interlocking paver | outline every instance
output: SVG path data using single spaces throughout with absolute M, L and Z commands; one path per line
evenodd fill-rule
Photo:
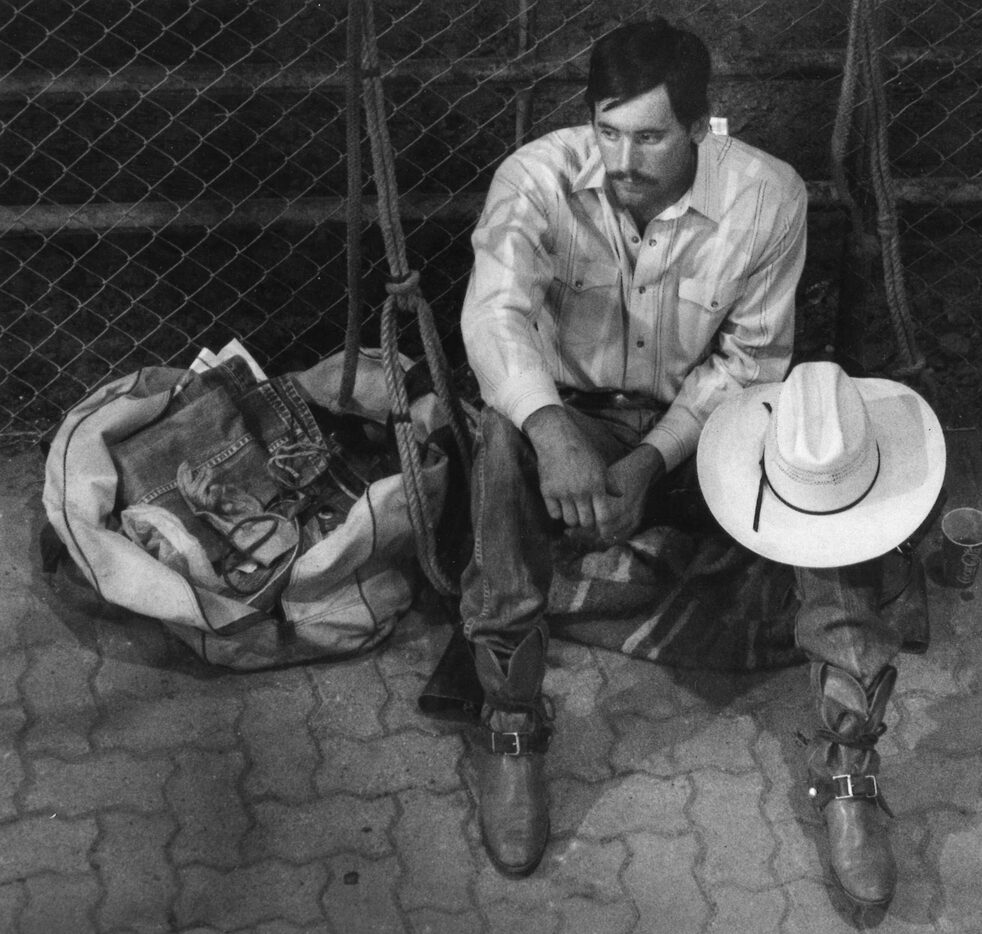
M 842 903 L 837 899 L 830 903 L 830 894 L 835 898 L 835 892 L 819 878 L 794 881 L 784 886 L 783 891 L 788 901 L 789 909 L 783 921 L 782 934 L 855 934 L 857 927 L 853 922 L 851 912 L 843 913 L 836 911 L 833 905 Z
M 543 902 L 532 906 L 518 906 L 505 902 L 498 902 L 487 910 L 486 915 L 493 931 L 507 931 L 511 934 L 558 934 L 562 922 L 558 912 L 553 906 Z
M 908 930 L 900 924 L 909 926 L 920 926 L 921 931 L 937 916 L 943 894 L 937 872 L 937 862 L 924 852 L 924 846 L 930 838 L 927 823 L 919 819 L 909 819 L 905 816 L 894 829 L 893 836 L 899 873 L 905 881 L 896 894 L 890 908 L 890 923 L 900 931 Z
M 600 700 L 601 709 L 613 720 L 632 714 L 654 721 L 663 720 L 679 712 L 679 701 L 670 676 L 663 668 L 647 665 L 639 666 L 637 662 L 617 653 L 596 652 L 595 657 L 598 672 L 604 677 L 605 685 Z
M 5 623 L 0 629 L 0 651 L 16 647 L 23 648 L 48 645 L 64 641 L 66 628 L 71 632 L 76 632 L 75 622 L 85 627 L 89 625 L 87 616 L 61 616 L 57 611 L 60 607 L 60 602 L 56 600 L 49 601 L 50 592 L 41 575 L 31 573 L 24 567 L 21 573 L 5 579 L 2 586 L 5 596 Z M 4 526 L 5 546 L 17 551 L 22 555 L 33 555 L 36 545 L 27 536 L 33 526 L 25 525 L 11 534 L 13 523 Z
M 610 760 L 617 773 L 629 773 L 635 771 L 643 771 L 652 775 L 667 778 L 677 775 L 678 769 L 674 759 L 675 742 L 686 733 L 675 718 L 653 722 L 642 716 L 631 714 L 617 718 L 614 727 L 617 738 L 610 752 Z
M 457 914 L 450 914 L 427 908 L 408 911 L 408 931 L 412 934 L 481 934 L 486 928 L 479 914 L 474 911 L 470 911 Z
M 707 767 L 714 767 L 733 771 L 756 769 L 756 764 L 750 748 L 758 734 L 758 726 L 750 716 L 733 717 L 724 714 L 699 718 L 684 717 L 685 736 L 675 744 L 674 760 L 682 771 Z
M 238 734 L 248 761 L 248 771 L 245 778 L 245 788 L 250 797 L 259 798 L 269 796 L 292 801 L 305 801 L 316 795 L 314 776 L 320 753 L 309 727 L 308 719 L 317 704 L 309 684 L 301 677 L 295 677 L 290 687 L 262 688 L 247 693 L 244 710 L 238 724 Z
M 315 922 L 322 917 L 320 898 L 330 870 L 320 862 L 297 866 L 275 860 L 267 860 L 249 866 L 223 871 L 199 865 L 188 866 L 180 870 L 180 892 L 175 907 L 175 921 L 182 927 L 197 924 L 210 924 L 224 931 L 253 927 L 263 922 L 282 920 L 299 925 Z
M 62 874 L 85 873 L 89 868 L 87 855 L 97 836 L 98 828 L 94 818 L 66 819 L 53 813 L 27 814 L 18 820 L 0 824 L 0 883 L 15 881 L 36 874 L 48 872 Z
M 564 934 L 625 934 L 637 930 L 637 913 L 633 905 L 624 901 L 612 903 L 597 902 L 577 897 L 564 899 L 560 907 L 563 925 L 561 929 Z
M 327 793 L 353 789 L 367 795 L 391 793 L 414 787 L 424 787 L 436 791 L 450 791 L 460 787 L 456 768 L 461 752 L 461 740 L 455 736 L 429 736 L 415 732 L 405 732 L 383 737 L 371 744 L 340 736 L 328 735 L 319 737 L 323 760 L 317 774 L 318 792 Z
M 961 930 L 967 932 L 982 931 L 982 900 L 980 896 L 979 855 L 982 851 L 982 822 L 977 812 L 967 814 L 957 811 L 947 811 L 932 815 L 930 822 L 932 838 L 928 854 L 937 867 L 945 916 L 960 919 Z
M 796 812 L 805 799 L 804 767 L 802 761 L 801 746 L 795 748 L 789 737 L 778 737 L 765 729 L 758 735 L 754 748 L 754 754 L 762 775 L 768 779 L 762 790 L 760 804 L 763 819 L 772 824 L 793 819 Z
M 548 670 L 544 682 L 544 689 L 558 706 L 561 706 L 565 715 L 573 717 L 586 717 L 592 715 L 597 708 L 603 683 L 602 675 L 594 666 L 584 667 L 582 660 L 579 667 L 563 668 L 561 659 L 555 659 Z
M 401 814 L 393 834 L 404 868 L 404 873 L 399 886 L 400 902 L 407 909 L 429 907 L 455 913 L 466 911 L 471 904 L 470 885 L 474 870 L 474 860 L 468 847 L 463 828 L 470 814 L 470 801 L 466 793 L 458 792 L 446 795 L 435 795 L 410 789 L 399 796 Z
M 166 786 L 167 801 L 178 825 L 178 829 L 169 847 L 171 855 L 179 865 L 196 862 L 215 867 L 234 868 L 239 862 L 242 843 L 251 822 L 239 790 L 244 764 L 241 754 L 222 751 L 207 752 L 195 749 L 181 751 L 174 759 L 175 771 Z
M 701 846 L 695 833 L 672 837 L 646 833 L 628 835 L 627 842 L 631 853 L 629 865 L 623 874 L 624 884 L 639 913 L 638 931 L 700 932 L 712 914 L 710 902 L 697 883 L 693 870 L 701 856 Z
M 786 907 L 784 896 L 778 888 L 759 891 L 725 885 L 713 889 L 713 916 L 705 930 L 709 934 L 729 934 L 734 931 L 752 931 L 758 934 L 779 934 Z
M 627 864 L 629 855 L 626 844 L 620 839 L 601 841 L 573 838 L 553 848 L 544 867 L 557 891 L 568 897 L 577 897 L 609 903 L 623 897 L 624 892 L 620 877 Z
M 99 820 L 100 835 L 91 857 L 92 864 L 97 870 L 105 893 L 98 906 L 98 918 L 102 929 L 165 930 L 169 927 L 168 912 L 177 893 L 177 877 L 167 853 L 168 843 L 176 828 L 173 818 L 168 814 L 143 815 L 121 812 L 104 814 Z
M 961 696 L 952 696 L 942 699 L 936 696 L 931 703 L 919 705 L 934 728 L 918 737 L 915 748 L 921 755 L 955 755 L 982 750 L 982 737 L 979 732 L 982 721 L 982 694 Z
M 97 756 L 90 755 L 75 761 L 44 757 L 32 759 L 32 776 L 25 783 L 23 798 L 26 808 L 56 812 L 62 817 L 70 817 L 99 810 L 122 808 L 145 812 L 158 811 L 164 807 L 163 784 L 173 767 L 169 760 L 161 757 L 137 758 L 127 752 L 113 751 Z
M 683 810 L 692 790 L 688 777 L 664 779 L 635 773 L 607 783 L 579 825 L 579 832 L 584 836 L 602 838 L 646 830 L 657 833 L 671 834 L 683 832 L 688 825 Z
M 230 748 L 236 745 L 236 723 L 244 704 L 241 697 L 180 695 L 174 697 L 156 698 L 112 707 L 95 726 L 92 734 L 96 745 L 108 748 L 122 748 L 139 752 L 147 752 L 159 749 L 179 749 L 188 745 L 195 745 L 205 748 Z
M 391 857 L 378 861 L 370 861 L 358 856 L 338 856 L 329 861 L 330 880 L 323 893 L 322 904 L 327 917 L 338 932 L 345 934 L 376 934 L 387 931 L 395 932 L 405 930 L 395 893 L 401 870 L 396 859 Z
M 18 927 L 22 934 L 50 934 L 54 932 L 76 932 L 86 934 L 97 930 L 94 916 L 100 893 L 98 882 L 90 875 L 58 875 L 46 873 L 29 878 L 25 883 L 26 903 L 19 919 Z
M 974 590 L 965 599 L 929 578 L 933 642 L 927 654 L 901 656 L 898 686 L 881 745 L 884 791 L 899 817 L 890 824 L 902 882 L 888 912 L 865 916 L 846 903 L 829 878 L 821 821 L 807 800 L 802 739 L 817 727 L 805 666 L 746 675 L 675 670 L 553 638 L 546 681 L 559 717 L 548 764 L 553 837 L 541 864 L 529 879 L 506 879 L 489 864 L 480 842 L 466 729 L 421 715 L 415 701 L 450 633 L 431 606 L 408 614 L 385 645 L 368 657 L 251 674 L 230 673 L 201 661 L 158 624 L 107 606 L 61 573 L 49 578 L 38 572 L 34 537 L 40 522 L 39 463 L 27 455 L 0 463 L 0 579 L 5 591 L 5 625 L 0 628 L 0 930 L 7 934 L 419 934 L 704 934 L 846 934 L 867 928 L 881 934 L 978 934 L 982 929 L 982 638 Z
M 967 821 L 974 817 L 979 806 L 982 783 L 982 750 L 977 754 L 952 759 L 930 754 L 909 753 L 884 763 L 884 780 L 895 792 L 890 795 L 889 801 L 892 809 L 904 816 L 909 812 L 931 810 L 939 805 L 938 788 L 944 788 L 944 808 L 952 813 L 962 814 Z
M 481 859 L 476 866 L 476 876 L 474 886 L 476 903 L 482 911 L 489 912 L 494 907 L 504 903 L 531 913 L 554 898 L 554 888 L 548 867 L 565 846 L 565 841 L 552 839 L 544 856 L 539 870 L 526 877 L 520 878 L 507 877 L 496 871 L 487 860 Z
M 707 890 L 722 885 L 738 885 L 750 889 L 762 889 L 774 882 L 769 865 L 776 847 L 776 842 L 762 816 L 760 802 L 763 779 L 758 773 L 734 775 L 713 770 L 695 772 L 691 777 L 696 788 L 689 814 L 699 830 L 700 839 L 705 851 L 699 874 L 703 879 Z
M 92 653 L 79 653 L 66 646 L 54 644 L 36 647 L 30 652 L 28 668 L 18 682 L 24 707 L 31 714 L 22 739 L 25 748 L 36 754 L 79 755 L 89 751 L 91 727 L 98 714 L 89 685 L 90 674 L 98 664 L 98 656 Z
M 375 666 L 362 659 L 329 666 L 323 665 L 315 666 L 310 669 L 311 679 L 320 702 L 317 712 L 317 721 L 328 731 L 361 738 L 377 736 L 383 732 L 379 717 L 387 696 L 386 687 Z
M 20 702 L 20 686 L 19 681 L 27 669 L 29 661 L 29 656 L 27 651 L 11 649 L 0 654 L 0 705 Z
M 615 736 L 605 720 L 596 716 L 579 716 L 566 712 L 561 705 L 557 711 L 551 754 L 546 758 L 547 775 L 566 774 L 588 781 L 595 781 L 609 777 L 612 772 L 610 761 L 610 751 L 615 742 Z
M 800 880 L 820 873 L 815 841 L 818 827 L 818 820 L 816 816 L 810 825 L 804 827 L 801 821 L 793 817 L 782 820 L 776 820 L 769 825 L 777 846 L 771 861 L 771 870 L 777 880 L 782 883 Z
M 300 804 L 272 800 L 256 802 L 252 808 L 253 822 L 243 843 L 245 858 L 260 858 L 264 853 L 292 863 L 300 864 L 342 852 L 354 852 L 371 859 L 393 853 L 391 835 L 397 811 L 397 800 L 391 796 L 363 799 L 347 794 L 338 794 Z
M 17 745 L 17 738 L 26 721 L 26 716 L 21 709 L 12 707 L 0 709 L 0 821 L 16 817 L 18 813 L 17 796 L 25 774 L 23 760 Z
M 0 884 L 0 930 L 9 931 L 18 931 L 18 919 L 22 911 L 23 904 L 26 898 L 25 886 L 23 882 L 16 882 L 7 884 Z

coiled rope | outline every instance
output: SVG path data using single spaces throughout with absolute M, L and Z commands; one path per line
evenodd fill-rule
M 449 370 L 429 304 L 420 292 L 420 273 L 409 268 L 399 210 L 393 153 L 385 116 L 385 104 L 379 66 L 372 0 L 349 0 L 349 41 L 352 34 L 361 35 L 360 67 L 354 67 L 358 56 L 349 60 L 349 79 L 360 77 L 377 191 L 379 222 L 390 272 L 381 318 L 382 359 L 402 471 L 403 484 L 417 545 L 417 557 L 426 576 L 439 594 L 446 596 L 459 592 L 459 586 L 440 568 L 434 520 L 428 508 L 419 448 L 415 434 L 398 346 L 397 311 L 415 312 L 435 393 L 444 406 L 463 468 L 469 479 L 470 445 L 463 409 L 450 384 Z M 349 315 L 348 335 L 360 324 Z
M 849 211 L 854 234 L 860 244 L 871 253 L 878 250 L 882 258 L 887 302 L 901 360 L 893 372 L 897 377 L 922 375 L 926 359 L 917 347 L 901 262 L 895 188 L 890 171 L 887 134 L 889 116 L 880 59 L 881 44 L 877 36 L 874 10 L 877 0 L 853 0 L 850 13 L 849 34 L 842 83 L 831 144 L 831 158 L 833 179 L 839 196 Z M 845 160 L 850 130 L 857 114 L 865 111 L 868 118 L 865 138 L 870 176 L 877 211 L 876 238 L 866 232 L 862 212 L 850 189 L 845 168 Z

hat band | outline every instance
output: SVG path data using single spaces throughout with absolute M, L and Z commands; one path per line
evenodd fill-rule
M 761 473 L 755 507 L 753 526 L 754 533 L 759 531 L 759 522 L 765 484 L 782 504 L 795 511 L 804 514 L 818 516 L 832 515 L 844 512 L 855 507 L 869 494 L 876 482 L 881 466 L 879 446 L 877 442 L 876 447 L 877 458 L 876 469 L 868 487 L 856 498 L 848 504 L 829 510 L 813 510 L 797 506 L 785 498 L 775 490 L 767 475 L 763 453 L 759 462 Z

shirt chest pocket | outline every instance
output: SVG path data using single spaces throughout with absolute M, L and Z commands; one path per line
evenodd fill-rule
M 711 342 L 720 324 L 744 290 L 743 280 L 728 280 L 683 278 L 679 280 L 678 293 L 677 340 L 684 356 L 693 361 L 709 353 Z
M 620 278 L 618 269 L 610 263 L 587 262 L 576 264 L 555 279 L 553 284 L 559 298 L 558 323 L 560 342 L 568 346 L 577 345 L 596 345 L 613 338 L 612 330 L 620 328 L 621 310 Z

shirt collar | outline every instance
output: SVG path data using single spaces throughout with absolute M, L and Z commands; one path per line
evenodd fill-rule
M 697 149 L 698 155 L 696 173 L 693 183 L 688 193 L 691 207 L 715 223 L 719 223 L 721 216 L 718 176 L 715 170 L 719 155 L 714 134 L 710 131 L 698 145 Z
M 579 172 L 573 180 L 572 189 L 574 193 L 585 190 L 603 188 L 605 183 L 605 172 L 599 148 L 595 140 L 591 126 L 583 164 Z
M 672 216 L 681 216 L 691 207 L 715 223 L 719 223 L 720 215 L 718 179 L 714 170 L 718 155 L 713 140 L 713 135 L 710 131 L 699 145 L 696 173 L 691 187 L 678 202 L 666 209 Z M 593 189 L 602 189 L 605 184 L 605 173 L 600 151 L 591 133 L 583 165 L 573 181 L 572 192 Z

